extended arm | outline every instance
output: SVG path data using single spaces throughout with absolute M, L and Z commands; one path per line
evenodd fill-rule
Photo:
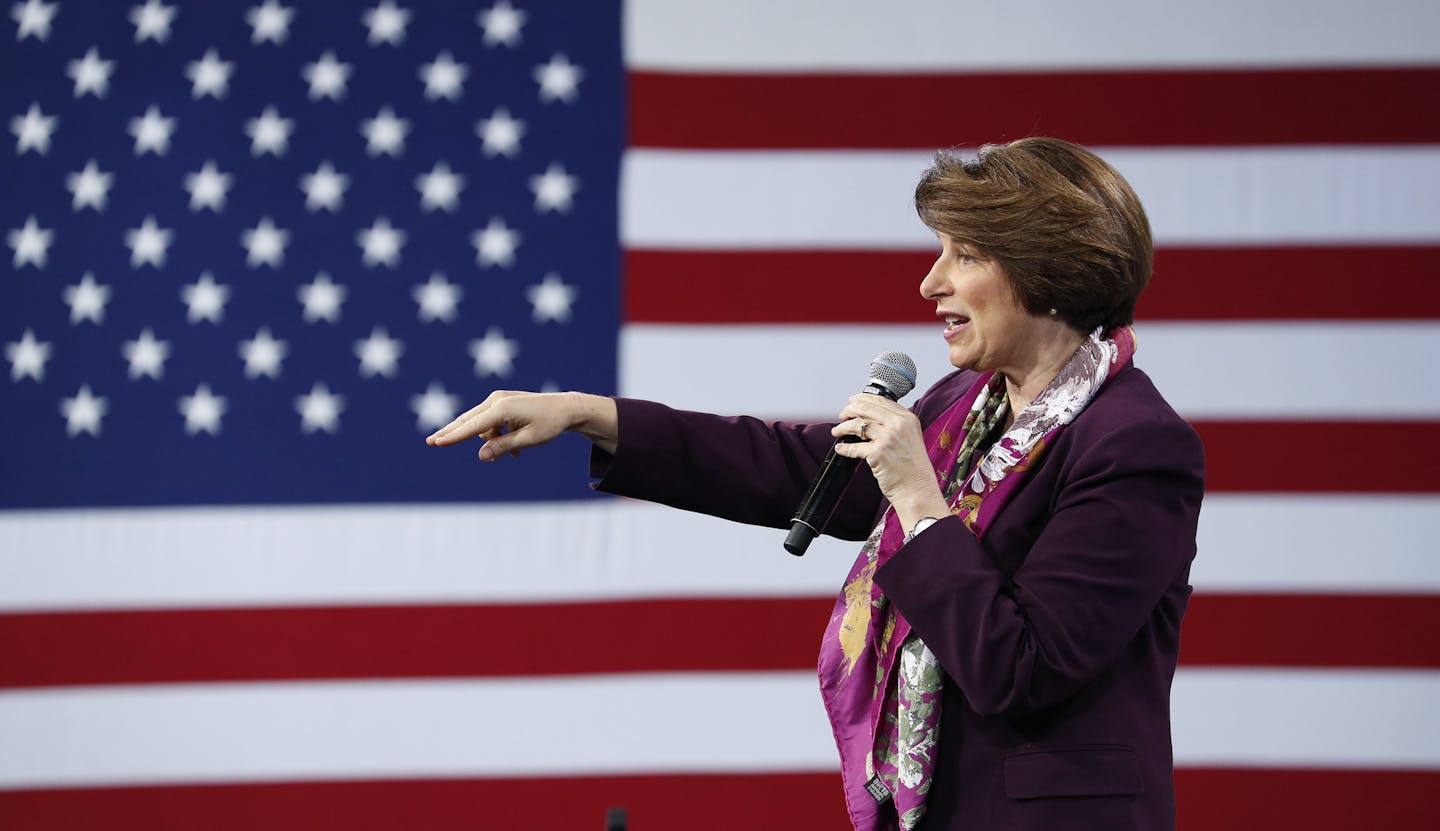
M 581 433 L 595 445 L 591 468 L 601 490 L 759 525 L 785 528 L 834 441 L 831 424 L 789 424 L 676 410 L 656 403 L 567 392 L 550 394 L 498 391 L 426 439 L 433 446 L 449 446 L 477 436 L 485 440 L 477 455 L 487 463 L 547 442 L 566 431 Z M 872 525 L 881 497 L 872 473 L 862 466 L 851 482 L 826 533 L 845 539 L 863 539 Z M 951 375 L 921 398 L 914 409 L 923 421 L 937 416 L 957 379 Z
M 611 453 L 597 446 L 590 468 L 601 490 L 756 525 L 786 527 L 821 463 L 834 441 L 830 424 L 774 424 L 750 417 L 729 417 L 673 409 L 653 402 L 618 398 L 619 422 L 618 451 Z M 851 482 L 826 533 L 846 539 L 863 539 L 872 526 L 881 495 L 868 471 L 861 468 Z

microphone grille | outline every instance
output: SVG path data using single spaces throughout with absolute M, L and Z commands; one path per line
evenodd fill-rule
M 897 399 L 906 395 L 913 389 L 916 383 L 917 374 L 914 362 L 907 354 L 895 350 L 878 355 L 869 365 L 870 381 L 881 385 L 892 391 Z

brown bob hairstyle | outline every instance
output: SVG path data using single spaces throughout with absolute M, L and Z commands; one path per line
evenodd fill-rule
M 947 151 L 939 152 L 915 189 L 915 206 L 922 221 L 935 232 L 972 246 L 1001 265 L 1022 307 L 1032 314 L 1047 314 L 1055 308 L 1057 318 L 1082 332 L 1131 324 L 1137 298 L 1151 278 L 1153 248 L 1149 221 L 1134 190 L 1109 164 L 1082 147 L 1056 138 L 1031 137 L 1004 144 L 983 146 L 973 161 Z

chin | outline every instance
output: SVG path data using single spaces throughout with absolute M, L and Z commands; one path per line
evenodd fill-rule
M 957 348 L 952 347 L 948 354 L 948 358 L 951 365 L 958 369 L 976 371 L 983 371 L 977 365 L 977 360 L 975 356 Z

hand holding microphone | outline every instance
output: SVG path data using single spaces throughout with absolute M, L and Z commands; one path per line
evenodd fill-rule
M 859 457 L 836 451 L 839 445 L 869 440 L 869 422 L 860 418 L 854 432 L 840 436 L 824 460 L 808 493 L 797 510 L 784 545 L 785 549 L 796 556 L 803 555 L 812 541 L 825 529 L 858 464 Z M 869 379 L 862 393 L 894 402 L 912 390 L 916 380 L 915 364 L 909 356 L 899 352 L 885 352 L 870 364 Z

